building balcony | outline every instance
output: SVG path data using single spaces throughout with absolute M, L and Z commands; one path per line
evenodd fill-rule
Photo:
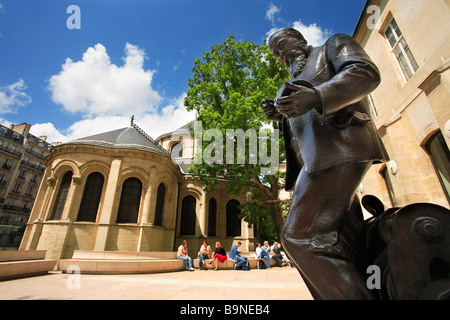
M 14 150 L 8 147 L 8 146 L 6 147 L 2 145 L 0 147 L 0 151 L 3 151 L 20 158 L 22 156 L 22 152 L 17 150 Z
M 40 166 L 38 166 L 24 160 L 22 160 L 21 163 L 21 165 L 23 165 L 29 168 L 31 168 L 37 170 L 41 172 L 44 172 L 45 170 L 45 168 Z
M 19 207 L 10 205 L 3 205 L 3 211 L 9 211 L 23 213 L 30 213 L 30 209 L 28 208 Z

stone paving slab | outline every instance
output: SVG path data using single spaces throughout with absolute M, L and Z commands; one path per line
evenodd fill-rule
M 267 300 L 313 300 L 296 269 L 288 267 L 283 268 L 259 269 L 253 269 L 249 271 L 225 270 L 206 270 L 187 271 L 153 274 L 113 275 L 81 275 L 52 272 L 47 275 L 28 278 L 4 281 L 0 282 L 0 300 L 7 300 Z

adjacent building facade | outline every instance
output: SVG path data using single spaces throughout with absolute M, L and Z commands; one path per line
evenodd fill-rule
M 417 202 L 428 202 L 438 204 L 448 208 L 450 199 L 450 48 L 450 2 L 445 0 L 373 0 L 367 2 L 353 35 L 368 53 L 380 70 L 382 80 L 380 85 L 370 96 L 377 127 L 390 156 L 391 162 L 383 165 L 374 166 L 360 187 L 360 192 L 364 194 L 374 194 L 381 198 L 387 207 L 402 206 Z
M 0 124 L 0 248 L 18 248 L 22 237 L 23 231 L 27 222 L 40 185 L 45 168 L 45 158 L 49 153 L 51 148 L 50 144 L 46 142 L 46 137 L 37 137 L 29 133 L 31 125 L 24 123 L 17 125 L 12 124 L 9 128 Z
M 254 247 L 253 229 L 239 218 L 239 205 L 244 198 L 230 196 L 222 185 L 209 192 L 204 191 L 200 180 L 188 174 L 187 169 L 193 160 L 195 145 L 185 127 L 162 136 L 155 141 L 133 122 L 128 127 L 80 139 L 55 146 L 46 159 L 47 169 L 27 226 L 20 250 L 47 250 L 47 258 L 60 259 L 71 258 L 74 250 L 119 251 L 137 252 L 142 251 L 174 251 L 183 240 L 187 240 L 194 256 L 205 238 L 212 243 L 219 240 L 225 248 L 230 247 L 235 240 L 241 240 L 244 251 Z

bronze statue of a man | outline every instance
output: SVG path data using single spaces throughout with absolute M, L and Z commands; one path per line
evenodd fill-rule
M 281 240 L 284 248 L 295 263 L 301 275 L 315 299 L 372 299 L 372 294 L 367 288 L 358 261 L 358 242 L 363 241 L 363 218 L 358 204 L 357 210 L 350 209 L 355 201 L 355 192 L 372 163 L 386 161 L 388 157 L 377 131 L 370 113 L 367 95 L 376 88 L 380 81 L 379 71 L 362 48 L 352 37 L 342 34 L 333 35 L 324 45 L 314 48 L 309 46 L 300 32 L 290 28 L 277 31 L 268 41 L 271 53 L 288 68 L 292 79 L 283 85 L 275 101 L 267 100 L 260 103 L 268 119 L 280 121 L 285 141 L 287 163 L 286 190 L 294 189 L 290 210 L 286 220 Z

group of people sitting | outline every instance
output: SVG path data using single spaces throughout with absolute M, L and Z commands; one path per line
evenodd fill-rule
M 228 257 L 220 242 L 216 242 L 214 254 L 212 256 L 212 250 L 207 241 L 204 241 L 200 248 L 198 255 L 199 262 L 198 267 L 200 269 L 206 269 L 206 264 L 214 264 L 215 270 L 218 270 L 218 263 L 224 263 L 228 258 L 235 262 L 234 267 L 235 270 L 249 270 L 248 258 L 240 254 L 239 246 L 240 248 L 242 242 L 238 241 L 231 247 Z M 258 242 L 256 246 L 256 257 L 261 258 L 265 265 L 262 265 L 266 268 L 270 268 L 270 260 L 271 258 L 275 260 L 277 266 L 281 267 L 290 264 L 289 260 L 281 249 L 281 244 L 276 242 L 270 247 L 268 241 L 265 241 L 263 246 Z M 193 266 L 191 257 L 188 255 L 187 242 L 185 239 L 177 250 L 177 259 L 184 260 L 187 272 L 196 270 Z
M 283 251 L 281 251 L 281 243 L 276 242 L 270 247 L 268 241 L 265 241 L 263 246 L 259 243 L 256 244 L 256 257 L 264 260 L 266 268 L 270 268 L 270 258 L 274 259 L 278 267 L 289 265 L 293 266 L 293 263 L 291 262 Z

